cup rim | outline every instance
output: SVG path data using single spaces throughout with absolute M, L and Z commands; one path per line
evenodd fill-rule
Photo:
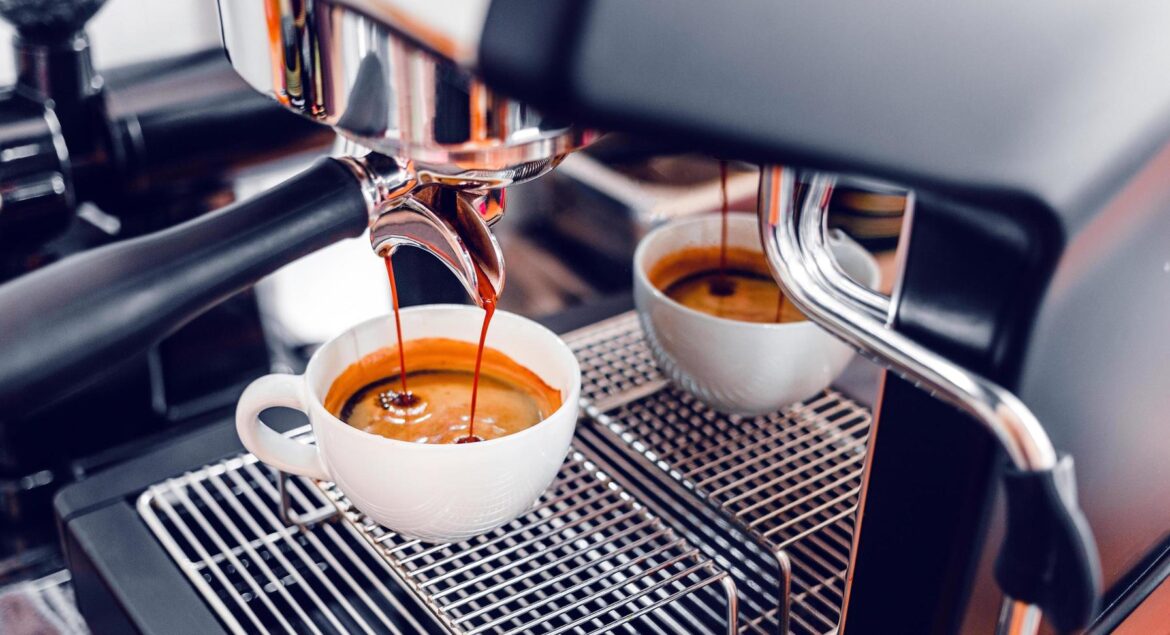
M 766 332 L 794 330 L 816 325 L 806 317 L 802 321 L 777 323 L 749 322 L 711 315 L 686 306 L 676 301 L 652 284 L 648 277 L 647 269 L 643 262 L 650 243 L 655 237 L 691 224 L 709 223 L 719 218 L 712 214 L 701 214 L 668 221 L 656 227 L 641 238 L 634 252 L 634 270 L 637 282 L 646 288 L 655 299 L 662 301 L 674 309 L 704 321 L 708 321 L 715 325 L 735 325 L 739 328 L 749 329 Z M 730 210 L 728 214 L 728 223 L 754 222 L 757 217 L 755 212 L 740 210 Z M 874 276 L 878 273 L 872 254 L 857 245 L 845 243 L 850 248 L 856 247 L 861 249 L 869 260 Z M 763 251 L 762 246 L 757 246 L 761 255 Z
M 419 443 L 381 436 L 350 426 L 325 408 L 320 397 L 310 384 L 309 377 L 322 352 L 341 337 L 376 321 L 393 320 L 393 313 L 373 317 L 358 323 L 337 334 L 324 343 L 313 353 L 300 376 L 303 390 L 308 393 L 311 402 L 308 407 L 318 409 L 326 415 L 329 424 L 345 430 L 344 434 L 359 435 L 365 439 L 393 446 L 407 446 L 425 452 L 450 452 L 452 448 L 461 448 L 460 452 L 476 451 L 476 448 L 495 447 L 509 442 L 518 443 L 524 438 L 549 425 L 552 420 L 571 415 L 575 423 L 576 415 L 567 412 L 578 407 L 581 382 L 580 364 L 572 350 L 561 337 L 550 329 L 529 318 L 509 311 L 497 310 L 495 317 L 506 316 L 510 319 L 518 319 L 526 328 L 531 327 L 552 336 L 558 354 L 564 354 L 571 365 L 571 384 L 567 394 L 558 408 L 535 424 L 517 432 L 493 439 L 467 444 L 443 443 Z M 469 305 L 443 303 L 420 305 L 401 309 L 400 314 L 420 313 L 436 310 L 453 310 L 479 313 L 483 309 Z M 314 424 L 312 416 L 309 423 Z

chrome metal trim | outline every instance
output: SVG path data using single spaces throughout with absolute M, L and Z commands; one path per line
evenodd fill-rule
M 793 204 L 794 174 L 785 167 L 771 166 L 764 169 L 761 183 L 760 228 L 765 252 L 770 268 L 788 297 L 808 317 L 867 357 L 974 417 L 993 434 L 1017 468 L 1027 471 L 1047 470 L 1056 466 L 1056 453 L 1045 431 L 1033 414 L 1015 395 L 992 382 L 955 364 L 890 328 L 876 317 L 872 311 L 858 306 L 843 292 L 826 281 L 820 267 L 809 262 L 806 254 L 812 247 L 802 229 Z M 823 214 L 832 182 L 830 177 L 817 175 L 810 182 L 804 212 L 814 216 Z
M 499 171 L 517 172 L 516 166 L 529 166 L 523 171 L 535 174 L 556 164 L 563 155 L 592 141 L 598 135 L 540 115 L 535 109 L 489 90 L 466 67 L 474 58 L 474 46 L 486 14 L 487 0 L 307 0 L 276 2 L 265 0 L 218 0 L 223 40 L 234 68 L 252 87 L 306 118 L 331 126 L 347 138 L 378 152 L 411 161 L 439 176 L 475 173 L 475 178 L 500 182 Z
M 505 273 L 503 253 L 489 227 L 504 215 L 504 198 L 499 190 L 456 189 L 451 196 L 442 196 L 448 185 L 440 186 L 423 178 L 410 162 L 401 162 L 391 157 L 371 152 L 362 157 L 341 157 L 336 159 L 355 177 L 366 204 L 372 249 L 379 256 L 387 256 L 403 245 L 423 249 L 439 259 L 459 279 L 475 303 L 482 300 L 480 271 L 498 298 L 504 287 Z
M 875 362 L 972 416 L 993 434 L 1016 468 L 1029 472 L 1054 469 L 1058 457 L 1044 429 L 1028 408 L 1011 392 L 986 379 L 955 364 L 892 329 L 873 306 L 852 297 L 832 272 L 831 256 L 817 236 L 822 234 L 834 178 L 816 174 L 809 183 L 804 206 L 799 217 L 794 205 L 794 173 L 781 165 L 762 168 L 759 215 L 761 236 L 769 266 L 787 296 L 806 316 Z M 1010 633 L 1034 633 L 1039 626 L 1038 608 L 1005 596 L 1001 624 Z
M 813 213 L 803 214 L 800 218 L 800 227 L 802 234 L 802 255 L 813 262 L 826 284 L 833 288 L 846 299 L 884 321 L 889 317 L 892 304 L 890 298 L 855 281 L 839 265 L 830 250 L 827 227 L 829 203 L 835 181 L 835 177 L 823 177 L 829 179 L 823 194 L 823 200 L 811 206 Z M 813 193 L 810 185 L 809 200 L 811 205 Z

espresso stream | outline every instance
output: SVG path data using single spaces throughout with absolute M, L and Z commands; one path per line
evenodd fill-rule
M 538 423 L 560 406 L 560 394 L 535 375 L 498 351 L 487 349 L 485 368 L 485 345 L 488 329 L 496 307 L 496 291 L 484 273 L 476 267 L 480 303 L 485 313 L 477 346 L 455 340 L 435 338 L 404 341 L 392 258 L 387 254 L 385 264 L 391 295 L 397 346 L 371 353 L 346 369 L 332 384 L 326 398 L 326 408 L 348 424 L 371 433 L 395 439 L 426 443 L 468 443 L 504 436 Z M 390 372 L 390 362 L 397 357 L 397 373 Z M 408 352 L 413 370 L 407 367 Z M 482 424 L 477 431 L 477 417 Z

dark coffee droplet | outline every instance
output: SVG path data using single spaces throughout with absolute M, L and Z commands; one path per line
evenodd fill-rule
M 712 296 L 721 297 L 731 296 L 735 291 L 735 281 L 726 275 L 721 275 L 710 280 L 709 285 L 709 292 Z
M 485 440 L 477 435 L 469 435 L 459 439 L 454 443 L 458 444 L 473 443 L 484 441 Z
M 384 410 L 388 410 L 393 407 L 402 408 L 413 406 L 419 403 L 419 397 L 410 392 L 387 391 L 379 394 L 379 401 Z

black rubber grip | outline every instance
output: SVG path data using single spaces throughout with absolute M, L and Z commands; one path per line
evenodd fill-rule
M 327 158 L 297 176 L 256 197 L 164 231 L 76 255 L 0 287 L 0 419 L 14 419 L 98 380 L 105 371 L 141 352 L 198 315 L 290 261 L 344 238 L 360 235 L 367 225 L 367 206 L 358 181 L 345 166 Z
M 1072 458 L 1066 454 L 1052 471 L 1035 472 L 1005 471 L 1004 482 L 1007 499 L 1007 533 L 995 566 L 996 578 L 1003 592 L 1010 597 L 1039 606 L 1048 620 L 1061 632 L 1070 632 L 1086 627 L 1097 614 L 1101 581 L 1100 563 L 1095 543 L 1088 523 L 1077 503 Z

